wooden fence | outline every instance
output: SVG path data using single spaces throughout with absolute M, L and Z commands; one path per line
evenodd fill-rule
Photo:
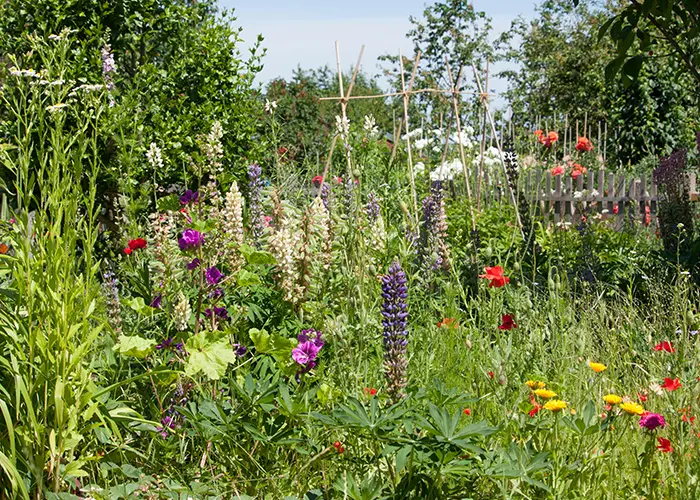
M 569 176 L 553 175 L 548 171 L 529 172 L 526 176 L 521 177 L 521 188 L 539 216 L 543 217 L 545 221 L 554 223 L 579 222 L 582 215 L 590 216 L 599 214 L 604 218 L 615 218 L 617 227 L 621 226 L 624 220 L 634 220 L 642 222 L 649 222 L 656 218 L 658 207 L 658 190 L 655 183 L 643 176 L 637 178 L 621 174 L 616 174 L 601 170 L 597 172 L 590 171 L 575 178 Z M 502 179 L 484 177 L 483 195 L 487 202 L 491 199 L 499 199 L 507 195 Z M 695 174 L 689 174 L 689 190 L 691 201 L 698 201 L 700 195 Z

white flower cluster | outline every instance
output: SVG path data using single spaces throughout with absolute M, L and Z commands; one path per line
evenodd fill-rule
M 365 115 L 363 129 L 367 132 L 370 137 L 375 137 L 379 134 L 379 130 L 376 125 L 376 121 L 372 114 L 368 115 Z
M 180 291 L 178 303 L 174 306 L 173 313 L 173 319 L 176 329 L 180 331 L 188 330 L 189 324 L 189 320 L 192 313 L 192 310 L 188 299 Z
M 162 170 L 163 166 L 164 166 L 161 151 L 159 147 L 155 143 L 151 143 L 149 148 L 146 154 L 147 159 L 149 162 L 152 168 Z
M 459 145 L 460 144 L 466 148 L 470 148 L 474 146 L 474 142 L 472 138 L 474 133 L 474 128 L 470 126 L 466 126 L 462 129 L 461 134 L 455 133 L 451 134 L 451 140 L 455 143 Z
M 231 267 L 237 271 L 241 268 L 243 261 L 239 248 L 244 244 L 243 209 L 243 198 L 236 182 L 234 180 L 225 198 L 224 208 L 222 212 L 222 219 L 223 227 L 228 239 L 229 246 L 233 245 L 233 248 L 227 248 L 228 259 Z
M 443 163 L 430 172 L 430 177 L 431 181 L 443 181 L 447 180 L 452 181 L 455 177 L 457 175 L 463 171 L 463 163 L 458 159 L 456 158 L 451 161 Z
M 401 139 L 405 141 L 409 139 L 413 139 L 417 137 L 422 137 L 423 133 L 423 129 L 422 128 L 419 128 L 412 130 L 407 134 L 402 134 Z
M 265 112 L 270 113 L 275 110 L 276 110 L 277 106 L 277 104 L 276 100 L 271 101 L 267 99 L 264 106 Z
M 221 161 L 223 157 L 223 146 L 221 140 L 223 136 L 223 129 L 221 123 L 217 120 L 213 122 L 212 127 L 206 139 L 206 143 L 203 148 L 209 162 L 210 172 L 215 174 L 223 171 L 223 167 Z
M 336 132 L 342 139 L 346 139 L 349 137 L 349 133 L 350 123 L 348 117 L 342 118 L 336 114 L 335 118 L 336 122 Z
M 500 165 L 500 154 L 498 148 L 493 147 L 489 147 L 484 151 L 483 160 L 483 166 L 487 169 Z M 472 163 L 475 167 L 481 165 L 482 156 L 479 152 L 473 160 L 472 159 Z

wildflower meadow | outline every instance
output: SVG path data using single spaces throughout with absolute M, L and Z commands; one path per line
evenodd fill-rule
M 700 245 L 697 178 L 700 163 L 698 2 L 547 0 L 496 37 L 489 16 L 467 1 L 437 0 L 411 16 L 413 54 L 383 55 L 380 81 L 359 61 L 344 73 L 336 47 L 337 68 L 299 69 L 291 79 L 256 80 L 266 62 L 264 38 L 245 33 L 233 14 L 212 1 L 113 2 L 8 0 L 0 8 L 0 488 L 0 498 L 48 500 L 191 499 L 694 499 L 700 494 Z M 496 94 L 487 82 L 499 74 L 508 88 Z

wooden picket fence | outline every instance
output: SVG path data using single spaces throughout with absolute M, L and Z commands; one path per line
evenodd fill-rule
M 616 218 L 616 227 L 621 227 L 625 220 L 649 223 L 656 218 L 658 207 L 658 192 L 657 185 L 643 176 L 636 178 L 600 170 L 596 172 L 590 171 L 575 178 L 561 175 L 553 176 L 550 171 L 530 173 L 524 180 L 524 191 L 530 202 L 536 206 L 536 211 L 547 220 L 556 224 L 568 222 L 578 223 L 583 215 L 591 216 L 599 214 L 604 218 Z M 689 174 L 689 189 L 691 200 L 697 201 L 698 195 L 696 178 L 695 174 Z
M 550 171 L 543 172 L 538 170 L 521 177 L 521 188 L 529 202 L 534 206 L 534 212 L 548 223 L 560 224 L 567 223 L 577 224 L 583 215 L 591 216 L 598 214 L 605 219 L 615 218 L 616 227 L 622 227 L 624 220 L 643 222 L 650 222 L 656 219 L 658 207 L 658 190 L 656 184 L 645 176 L 633 177 L 623 174 L 616 174 L 601 170 L 596 172 L 590 171 L 575 178 L 570 176 L 552 175 Z M 484 175 L 481 196 L 483 202 L 507 199 L 506 187 L 501 176 L 488 177 Z M 689 174 L 689 190 L 691 201 L 698 201 L 699 195 L 696 174 Z

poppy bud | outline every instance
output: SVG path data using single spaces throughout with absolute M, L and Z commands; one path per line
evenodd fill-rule
M 493 250 L 490 246 L 485 249 L 485 255 L 487 258 L 491 258 L 493 255 Z
M 516 261 L 513 265 L 513 269 L 515 272 L 519 272 L 521 268 L 520 263 Z
M 466 346 L 469 350 L 470 349 L 472 348 L 472 344 L 470 340 L 468 339 L 466 339 Z

